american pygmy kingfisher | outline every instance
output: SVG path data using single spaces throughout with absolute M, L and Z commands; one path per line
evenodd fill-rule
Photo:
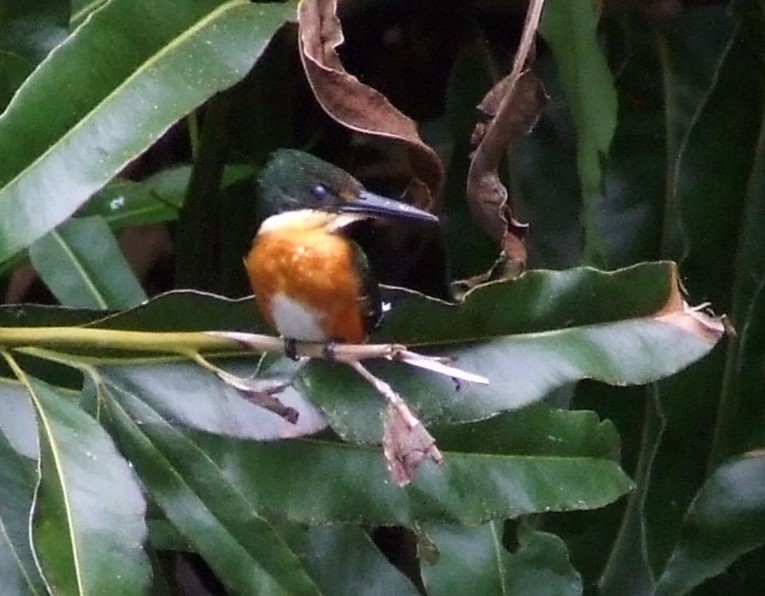
M 244 262 L 260 313 L 285 339 L 312 342 L 333 342 L 362 343 L 381 318 L 382 304 L 378 285 L 368 257 L 349 233 L 353 226 L 366 220 L 380 218 L 438 223 L 438 218 L 432 214 L 404 203 L 379 196 L 368 191 L 350 174 L 311 155 L 293 150 L 280 150 L 274 154 L 260 176 L 261 199 L 271 215 L 264 220 L 252 242 L 252 247 Z

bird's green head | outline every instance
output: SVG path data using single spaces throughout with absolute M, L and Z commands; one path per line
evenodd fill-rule
M 268 215 L 297 210 L 312 210 L 336 213 L 355 213 L 372 217 L 410 219 L 437 222 L 437 217 L 430 213 L 401 202 L 379 196 L 366 190 L 355 178 L 345 171 L 314 156 L 297 150 L 282 149 L 273 153 L 259 177 L 260 196 Z

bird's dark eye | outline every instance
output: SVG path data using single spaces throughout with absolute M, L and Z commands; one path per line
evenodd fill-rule
M 327 200 L 330 196 L 330 191 L 325 185 L 321 184 L 316 184 L 312 189 L 312 193 L 315 199 L 319 201 L 323 201 Z

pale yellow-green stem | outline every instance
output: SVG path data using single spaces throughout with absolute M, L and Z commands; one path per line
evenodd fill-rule
M 75 327 L 0 327 L 0 349 L 39 350 L 69 348 L 108 350 L 162 354 L 175 354 L 195 360 L 201 365 L 205 366 L 199 358 L 199 353 L 217 354 L 243 352 L 285 352 L 284 340 L 273 336 L 226 331 L 173 332 L 147 332 Z M 427 356 L 408 351 L 405 346 L 394 344 L 340 344 L 329 346 L 321 343 L 297 342 L 294 347 L 297 356 L 312 358 L 326 358 L 345 363 L 369 359 L 384 359 L 402 362 L 440 374 L 475 383 L 487 384 L 489 379 L 447 365 L 442 358 Z
M 242 351 L 241 343 L 221 335 L 215 335 L 204 332 L 152 332 L 73 327 L 0 327 L 0 347 L 7 348 L 29 347 L 110 349 L 142 352 L 173 353 L 186 355 L 198 352 L 221 352 Z

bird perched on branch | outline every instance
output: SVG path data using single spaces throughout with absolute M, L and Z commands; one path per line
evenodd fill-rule
M 333 342 L 362 343 L 381 318 L 382 308 L 379 287 L 367 254 L 352 237 L 351 230 L 361 222 L 376 219 L 437 225 L 439 219 L 429 212 L 369 192 L 347 172 L 306 153 L 293 150 L 280 150 L 274 154 L 260 176 L 261 198 L 272 215 L 263 221 L 253 241 L 245 266 L 261 314 L 285 339 L 312 342 Z

